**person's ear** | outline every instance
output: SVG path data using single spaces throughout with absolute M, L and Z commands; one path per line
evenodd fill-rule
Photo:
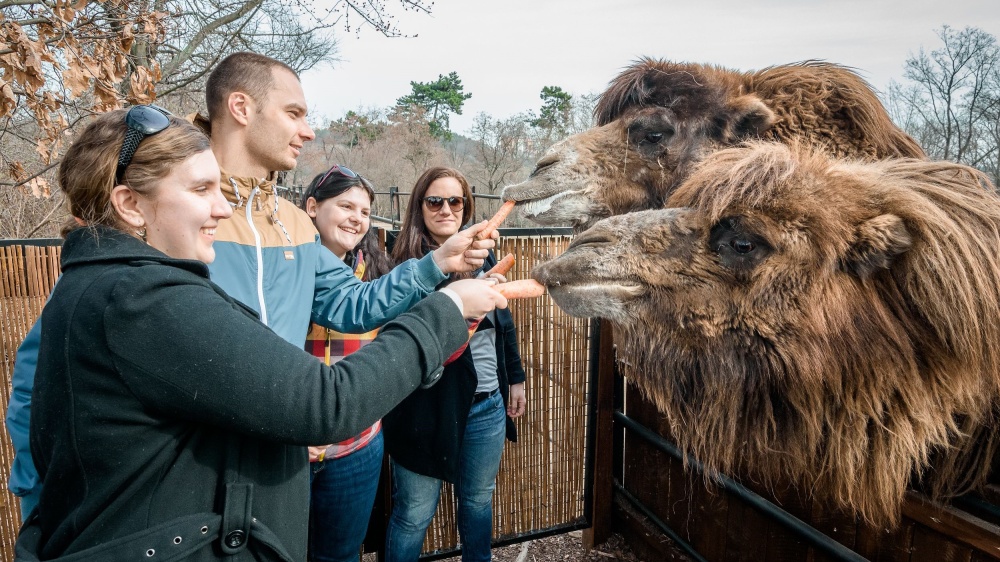
M 316 218 L 318 209 L 318 203 L 315 197 L 309 197 L 306 201 L 305 212 L 306 210 L 307 215 L 314 219 Z
M 146 224 L 146 219 L 139 206 L 138 194 L 126 185 L 118 185 L 112 190 L 111 197 L 111 202 L 120 218 L 128 225 L 136 229 L 143 228 Z
M 250 114 L 253 110 L 253 100 L 246 94 L 242 92 L 232 92 L 229 96 L 227 102 L 227 108 L 230 114 L 236 121 L 242 125 L 248 125 Z

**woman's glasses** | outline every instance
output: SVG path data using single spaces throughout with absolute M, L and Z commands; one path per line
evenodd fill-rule
M 130 108 L 126 115 L 125 120 L 128 129 L 119 155 L 115 179 L 116 185 L 121 184 L 124 171 L 130 163 L 141 141 L 147 137 L 163 131 L 171 124 L 169 118 L 171 114 L 166 110 L 154 105 L 138 105 Z
M 463 210 L 465 202 L 465 197 L 460 197 L 454 196 L 445 198 L 438 196 L 425 196 L 422 201 L 426 208 L 432 212 L 436 212 L 440 211 L 446 202 L 452 212 L 459 212 Z
M 349 178 L 357 178 L 358 174 L 345 166 L 333 165 L 323 176 L 320 181 L 314 185 L 318 186 L 322 185 L 332 173 L 337 173 L 342 176 Z

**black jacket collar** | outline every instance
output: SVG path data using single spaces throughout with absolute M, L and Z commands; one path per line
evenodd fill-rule
M 206 264 L 196 260 L 175 259 L 146 244 L 137 238 L 117 229 L 101 226 L 90 226 L 76 229 L 67 235 L 61 256 L 61 265 L 63 272 L 75 266 L 99 263 L 127 262 L 139 260 L 156 262 L 181 268 L 207 278 L 209 277 L 209 271 Z

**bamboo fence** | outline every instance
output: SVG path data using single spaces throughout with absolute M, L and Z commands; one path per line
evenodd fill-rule
M 0 358 L 2 365 L 0 392 L 0 413 L 5 415 L 11 392 L 10 380 L 17 348 L 40 313 L 46 299 L 59 273 L 59 257 L 61 248 L 57 246 L 0 246 Z M 8 476 L 14 453 L 5 424 L 0 427 L 0 560 L 7 562 L 14 559 L 13 547 L 20 524 L 20 513 L 19 500 L 8 490 Z
M 510 301 L 510 308 L 516 325 L 521 356 L 527 377 L 525 386 L 527 401 L 526 413 L 515 421 L 518 429 L 518 443 L 506 442 L 493 501 L 494 515 L 494 540 L 507 540 L 536 531 L 582 521 L 584 516 L 584 466 L 588 401 L 587 393 L 589 365 L 588 320 L 573 318 L 561 311 L 547 295 L 542 298 Z M 527 278 L 534 265 L 561 254 L 569 244 L 570 236 L 501 237 L 497 258 L 512 252 L 515 256 L 515 266 L 507 277 L 511 280 Z M 445 484 L 438 508 L 425 540 L 424 553 L 430 553 L 453 549 L 457 546 L 456 502 L 452 487 Z
M 535 531 L 581 522 L 584 515 L 584 466 L 587 419 L 588 321 L 568 317 L 547 296 L 537 299 L 512 301 L 510 305 L 517 328 L 521 354 L 526 372 L 527 413 L 516 421 L 519 435 L 518 443 L 506 443 L 494 498 L 494 537 L 500 540 L 514 538 Z M 58 275 L 60 246 L 13 245 L 0 247 L 0 358 L 3 362 L 0 377 L 0 413 L 5 413 L 10 397 L 10 378 L 18 345 L 37 318 Z M 501 238 L 498 256 L 513 253 L 517 261 L 509 279 L 526 278 L 535 264 L 562 253 L 570 241 L 568 236 L 520 236 Z M 0 426 L 0 562 L 13 561 L 13 544 L 20 524 L 19 503 L 8 489 L 7 481 L 13 453 L 5 426 Z M 424 547 L 426 552 L 437 552 L 457 547 L 456 505 L 451 485 L 446 485 Z

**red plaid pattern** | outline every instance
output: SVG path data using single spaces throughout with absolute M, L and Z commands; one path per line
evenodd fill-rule
M 311 324 L 305 347 L 307 351 L 324 361 L 328 365 L 332 365 L 372 341 L 378 333 L 378 329 L 362 334 L 343 334 L 316 324 Z M 353 437 L 332 445 L 326 450 L 325 459 L 339 458 L 347 455 L 366 446 L 378 433 L 381 427 L 381 421 L 377 421 L 372 426 Z M 359 279 L 363 279 L 365 268 L 362 260 L 356 269 L 355 274 Z

